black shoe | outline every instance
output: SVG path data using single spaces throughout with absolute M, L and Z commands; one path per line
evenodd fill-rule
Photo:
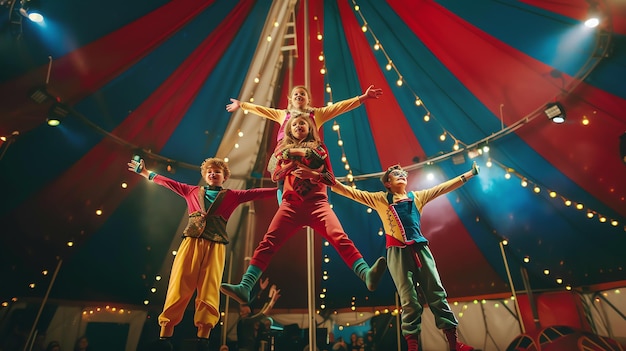
M 160 339 L 155 341 L 150 344 L 148 348 L 149 351 L 173 351 L 173 346 L 170 341 L 169 338 L 162 338 Z
M 199 338 L 197 340 L 196 347 L 196 351 L 209 351 L 209 339 Z

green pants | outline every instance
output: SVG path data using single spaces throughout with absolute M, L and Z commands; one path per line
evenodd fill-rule
M 421 330 L 421 317 L 424 308 L 419 301 L 416 286 L 418 282 L 424 298 L 434 316 L 437 328 L 446 329 L 458 326 L 458 322 L 447 301 L 447 294 L 441 282 L 432 253 L 426 244 L 417 244 L 413 246 L 401 247 L 388 247 L 387 252 L 388 267 L 400 298 L 402 310 L 401 317 L 402 335 L 418 334 Z M 415 256 L 419 257 L 421 267 L 419 267 Z

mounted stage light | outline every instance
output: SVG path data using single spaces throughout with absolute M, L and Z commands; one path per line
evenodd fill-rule
M 598 26 L 600 24 L 601 14 L 598 8 L 598 4 L 595 2 L 590 2 L 590 6 L 589 11 L 587 18 L 584 23 L 585 26 L 589 28 L 594 28 Z
M 38 0 L 21 0 L 20 3 L 21 6 L 19 10 L 19 13 L 33 22 L 40 23 L 44 21 L 44 17 L 38 9 L 39 8 L 38 4 Z
M 553 122 L 559 124 L 563 123 L 566 119 L 566 115 L 565 111 L 563 107 L 559 102 L 554 102 L 556 103 L 549 103 L 544 111 L 544 112 L 549 119 Z
M 30 91 L 29 95 L 31 99 L 32 100 L 38 104 L 41 104 L 53 98 L 51 94 L 47 91 L 45 87 L 39 87 Z
M 47 124 L 50 126 L 55 127 L 61 124 L 61 121 L 70 114 L 70 109 L 65 104 L 58 103 L 53 104 L 48 113 Z

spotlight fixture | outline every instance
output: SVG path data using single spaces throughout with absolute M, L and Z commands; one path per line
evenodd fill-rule
M 20 0 L 20 6 L 19 13 L 33 22 L 40 23 L 44 21 L 43 15 L 37 10 L 38 6 L 37 5 L 38 0 Z
M 47 91 L 45 87 L 39 87 L 32 90 L 31 90 L 29 95 L 31 99 L 32 100 L 38 104 L 41 104 L 48 101 L 48 100 L 52 98 L 51 94 Z
M 69 115 L 70 111 L 69 107 L 63 104 L 59 103 L 53 104 L 48 113 L 47 124 L 53 127 L 60 125 L 62 120 Z
M 586 21 L 585 19 L 584 25 L 589 28 L 593 28 L 597 27 L 600 23 L 600 21 L 601 15 L 599 10 L 598 9 L 598 4 L 595 2 L 590 2 L 590 6 L 588 15 Z
M 558 102 L 553 102 L 555 103 L 549 103 L 544 111 L 544 112 L 549 119 L 553 122 L 559 124 L 565 122 L 566 118 L 566 114 L 564 109 L 562 105 Z
M 585 19 L 584 25 L 589 28 L 594 28 L 598 26 L 600 22 L 599 19 L 600 18 L 596 15 L 590 15 L 590 16 L 586 21 Z

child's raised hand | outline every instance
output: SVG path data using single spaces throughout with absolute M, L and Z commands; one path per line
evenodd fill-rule
M 480 171 L 480 169 L 478 165 L 477 165 L 475 161 L 474 161 L 472 165 L 472 169 L 471 170 L 473 175 L 478 175 Z
M 375 98 L 375 99 L 379 98 L 382 94 L 382 89 L 378 88 L 374 88 L 374 85 L 370 85 L 366 91 L 365 94 L 367 97 L 368 98 Z
M 229 112 L 233 112 L 240 108 L 240 101 L 236 99 L 230 98 L 231 103 L 226 105 L 226 110 Z
M 128 167 L 128 170 L 136 173 L 141 174 L 141 173 L 145 167 L 145 164 L 143 159 L 139 158 L 138 160 L 135 158 L 131 160 L 131 161 L 127 163 Z

